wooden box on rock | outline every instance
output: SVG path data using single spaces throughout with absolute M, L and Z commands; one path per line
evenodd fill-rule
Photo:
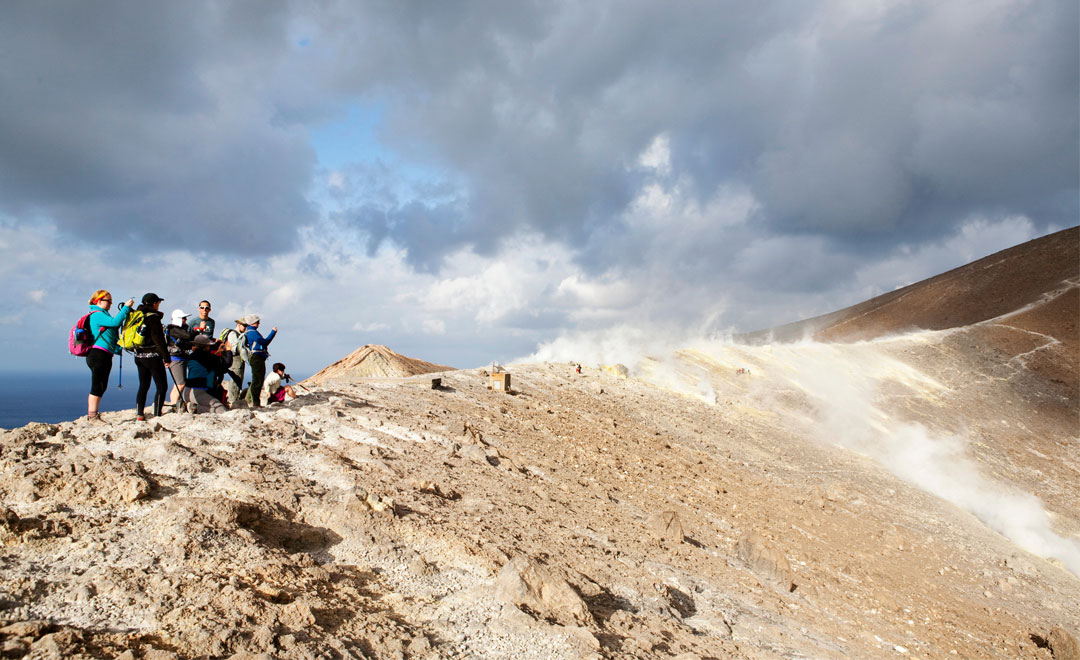
M 492 373 L 490 377 L 489 387 L 494 391 L 510 392 L 511 374 L 507 372 Z

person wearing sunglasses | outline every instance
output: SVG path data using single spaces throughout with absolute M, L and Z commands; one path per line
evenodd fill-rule
M 89 322 L 90 330 L 95 341 L 86 358 L 86 363 L 92 374 L 90 391 L 88 396 L 87 411 L 88 421 L 104 422 L 99 413 L 100 401 L 107 388 L 114 355 L 120 354 L 121 350 L 118 344 L 119 338 L 119 329 L 130 312 L 133 305 L 133 298 L 120 304 L 116 316 L 110 316 L 109 311 L 114 299 L 108 290 L 97 290 L 89 300 L 90 312 Z
M 198 318 L 191 329 L 195 335 L 204 334 L 212 339 L 215 339 L 214 330 L 215 332 L 215 320 L 209 316 L 211 309 L 210 301 L 203 300 L 199 303 L 198 310 Z

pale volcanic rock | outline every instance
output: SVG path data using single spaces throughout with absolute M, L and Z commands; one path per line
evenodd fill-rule
M 1052 652 L 1054 660 L 1080 660 L 1080 645 L 1075 637 L 1060 627 L 1055 626 L 1051 631 L 1047 638 L 1048 645 Z
M 440 390 L 390 368 L 371 346 L 359 377 L 330 378 L 285 404 L 215 415 L 170 414 L 138 424 L 132 410 L 104 414 L 107 424 L 34 424 L 0 433 L 0 656 L 40 658 L 498 658 L 532 660 L 595 658 L 882 658 L 1059 660 L 1074 652 L 1079 610 L 1080 465 L 1075 442 L 1078 415 L 1075 292 L 1057 276 L 1037 275 L 1021 252 L 983 263 L 995 269 L 1023 262 L 1009 288 L 984 318 L 972 296 L 957 313 L 978 323 L 864 342 L 756 346 L 706 342 L 632 366 L 626 379 L 584 362 L 512 365 L 513 393 L 491 391 L 484 370 L 443 371 Z M 969 270 L 948 280 L 978 286 Z M 904 299 L 892 298 L 885 310 L 901 310 Z M 1080 282 L 1076 259 L 1066 280 Z
M 673 511 L 663 511 L 652 514 L 649 518 L 647 522 L 649 528 L 658 539 L 678 544 L 684 541 L 685 536 L 681 520 L 677 512 Z
M 520 607 L 524 607 L 543 618 L 552 618 L 566 625 L 585 624 L 592 622 L 592 617 L 585 603 L 567 582 L 549 569 L 525 557 L 515 557 L 504 565 L 500 571 L 495 586 L 495 598 Z
M 739 540 L 737 546 L 739 556 L 763 582 L 770 583 L 785 591 L 794 591 L 795 585 L 790 565 L 784 553 L 759 534 L 752 532 L 743 535 Z

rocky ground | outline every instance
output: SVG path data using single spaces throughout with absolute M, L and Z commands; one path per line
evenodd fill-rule
M 33 424 L 0 437 L 0 492 L 3 496 L 0 561 L 0 652 L 4 657 L 561 658 L 1066 658 L 1080 624 L 1080 580 L 1061 562 L 1027 552 L 969 512 L 898 477 L 869 456 L 822 441 L 811 427 L 829 428 L 814 394 L 784 375 L 797 367 L 776 355 L 729 347 L 722 355 L 754 367 L 745 375 L 703 350 L 685 352 L 665 388 L 655 367 L 643 378 L 619 378 L 605 371 L 562 364 L 516 365 L 510 394 L 490 391 L 482 370 L 444 372 L 441 390 L 410 382 L 360 382 L 311 391 L 282 407 L 213 416 L 172 414 L 138 424 L 130 413 L 107 413 L 108 426 Z M 1057 530 L 1075 540 L 1077 487 L 1075 438 L 1070 463 L 1057 469 Z M 711 392 L 679 393 L 674 381 L 700 389 L 703 369 Z M 878 356 L 914 350 L 914 344 L 873 347 Z M 902 398 L 920 385 L 908 375 Z M 865 344 L 855 363 L 873 362 Z
M 489 390 L 489 374 L 478 369 L 409 376 L 440 367 L 368 345 L 333 365 L 286 405 L 211 415 L 170 414 L 138 424 L 132 411 L 104 414 L 107 423 L 32 424 L 0 434 L 0 658 L 246 658 L 925 658 L 1079 659 L 1080 618 L 1080 364 L 1078 230 L 1045 241 L 1061 272 L 1048 278 L 1031 243 L 829 318 L 874 341 L 751 345 L 709 340 L 602 370 L 599 355 L 560 355 L 557 362 L 512 365 L 511 392 Z M 920 295 L 944 310 L 963 310 L 966 324 L 888 337 Z M 977 276 L 981 268 L 1010 286 L 1004 297 Z M 981 308 L 972 291 L 994 299 Z

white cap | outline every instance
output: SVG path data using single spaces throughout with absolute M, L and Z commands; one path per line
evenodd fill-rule
M 171 314 L 171 323 L 178 326 L 183 324 L 184 319 L 190 316 L 190 314 L 186 313 L 181 309 L 178 308 L 173 310 Z

